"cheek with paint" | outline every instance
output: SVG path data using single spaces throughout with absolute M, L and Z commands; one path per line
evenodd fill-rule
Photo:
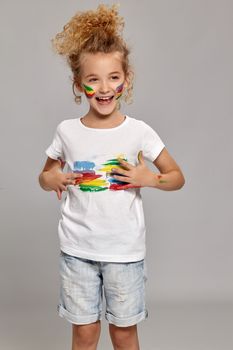
M 95 90 L 91 88 L 91 87 L 84 84 L 83 85 L 84 91 L 86 95 L 87 98 L 92 98 L 95 94 Z
M 119 99 L 121 96 L 123 92 L 124 82 L 116 88 L 116 94 L 117 92 L 116 99 Z

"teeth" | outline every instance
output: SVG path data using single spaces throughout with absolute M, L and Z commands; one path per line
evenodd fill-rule
M 112 96 L 108 97 L 98 97 L 98 99 L 103 100 L 107 100 L 111 98 Z

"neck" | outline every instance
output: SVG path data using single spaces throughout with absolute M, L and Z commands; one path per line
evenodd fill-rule
M 90 110 L 85 116 L 81 118 L 85 125 L 91 127 L 100 128 L 104 127 L 109 128 L 114 127 L 120 124 L 124 121 L 125 117 L 120 111 L 114 111 L 116 112 L 109 114 L 111 115 L 102 115 L 98 113 L 93 113 L 90 108 Z

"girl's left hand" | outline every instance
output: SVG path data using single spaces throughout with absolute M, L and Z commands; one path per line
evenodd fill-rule
M 118 168 L 112 168 L 112 171 L 118 175 L 112 175 L 113 178 L 123 182 L 127 182 L 126 187 L 128 188 L 137 187 L 154 187 L 156 179 L 156 174 L 151 171 L 147 166 L 143 157 L 142 151 L 140 151 L 138 155 L 139 162 L 140 163 L 135 166 L 130 164 L 124 160 L 120 158 L 118 160 L 120 164 L 124 169 Z M 123 175 L 125 176 L 120 176 Z

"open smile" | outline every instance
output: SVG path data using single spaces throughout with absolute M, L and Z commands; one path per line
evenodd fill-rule
M 97 102 L 102 105 L 107 105 L 111 103 L 114 97 L 115 96 L 111 96 L 107 97 L 96 97 Z

